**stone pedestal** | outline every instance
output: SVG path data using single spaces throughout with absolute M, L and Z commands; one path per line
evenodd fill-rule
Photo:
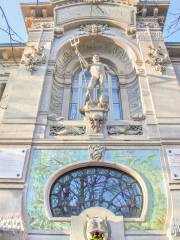
M 102 138 L 105 136 L 103 135 L 104 129 L 104 124 L 107 118 L 108 109 L 107 107 L 103 107 L 96 105 L 98 106 L 94 105 L 96 106 L 85 106 L 84 110 L 84 114 L 86 118 L 89 122 L 89 126 L 87 128 L 87 133 L 88 133 L 90 138 Z

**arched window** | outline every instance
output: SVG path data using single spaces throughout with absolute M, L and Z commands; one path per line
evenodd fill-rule
M 85 102 L 85 98 L 87 87 L 91 77 L 91 75 L 90 71 L 86 70 L 85 72 L 78 70 L 75 74 L 72 83 L 72 89 L 70 106 L 69 117 L 70 120 L 81 120 L 85 117 L 79 112 L 79 109 L 83 106 Z M 118 77 L 114 75 L 107 74 L 107 76 L 105 84 L 105 94 L 110 97 L 109 98 L 109 104 L 110 110 L 108 114 L 108 119 L 117 120 L 118 120 L 122 119 L 121 102 L 120 91 Z M 94 96 L 98 96 L 98 90 L 99 92 L 98 85 L 94 91 Z
M 126 173 L 122 171 L 113 168 L 97 166 L 95 167 L 87 167 L 76 169 L 66 173 L 58 178 L 54 183 L 51 188 L 50 193 L 50 206 L 53 217 L 69 217 L 74 215 L 78 215 L 84 210 L 91 207 L 103 207 L 112 211 L 115 215 L 119 216 L 123 216 L 129 218 L 140 217 L 142 210 L 143 200 L 143 196 L 141 187 L 139 183 L 133 177 Z

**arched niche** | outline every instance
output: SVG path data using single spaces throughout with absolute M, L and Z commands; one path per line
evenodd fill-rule
M 138 86 L 138 78 L 136 72 L 136 64 L 135 60 L 136 52 L 130 55 L 127 50 L 128 48 L 126 45 L 126 50 L 117 44 L 117 40 L 99 35 L 94 36 L 83 36 L 79 37 L 80 43 L 78 46 L 78 48 L 81 53 L 88 62 L 91 62 L 92 56 L 95 54 L 99 54 L 101 61 L 109 65 L 110 68 L 115 72 L 119 79 L 119 84 L 125 89 L 123 93 L 121 93 L 122 98 L 128 99 L 128 95 L 127 86 L 134 83 Z M 74 50 L 71 46 L 69 41 L 66 41 L 64 45 L 60 48 L 57 54 L 56 62 L 55 67 L 53 78 L 53 83 L 51 99 L 50 108 L 50 113 L 54 113 L 62 116 L 66 119 L 68 119 L 68 107 L 67 107 L 71 93 L 70 93 L 72 81 L 74 74 L 80 65 L 79 60 Z M 130 110 L 124 106 L 125 113 L 123 113 L 125 119 L 127 119 L 130 114 Z M 137 101 L 140 101 L 140 93 L 138 99 L 137 97 Z M 63 104 L 65 98 L 65 107 Z M 126 107 L 129 104 L 126 102 Z M 124 98 L 123 95 L 127 95 Z M 133 50 L 130 51 L 133 52 Z

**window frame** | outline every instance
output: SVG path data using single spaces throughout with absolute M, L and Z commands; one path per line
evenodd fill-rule
M 121 164 L 113 164 L 113 163 L 109 161 L 103 162 L 99 162 L 85 161 L 83 162 L 79 162 L 67 165 L 63 167 L 59 170 L 54 173 L 50 178 L 45 187 L 44 196 L 45 211 L 47 216 L 49 220 L 54 221 L 62 221 L 69 222 L 71 221 L 71 217 L 53 217 L 51 210 L 49 199 L 50 193 L 52 186 L 57 179 L 63 175 L 67 173 L 76 169 L 90 167 L 97 167 L 95 166 L 103 167 L 107 167 L 122 171 L 123 171 L 133 177 L 138 182 L 141 187 L 143 195 L 143 204 L 141 214 L 142 215 L 138 218 L 124 218 L 125 221 L 130 222 L 141 222 L 145 221 L 148 209 L 149 202 L 148 189 L 145 182 L 141 176 L 134 170 L 128 167 Z

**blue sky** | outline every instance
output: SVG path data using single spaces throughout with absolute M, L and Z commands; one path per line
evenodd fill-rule
M 5 11 L 6 15 L 11 27 L 20 35 L 22 39 L 20 41 L 26 42 L 27 40 L 27 35 L 22 14 L 19 3 L 24 2 L 37 2 L 34 0 L 0 0 L 0 5 L 3 9 Z M 180 31 L 177 32 L 168 37 L 166 37 L 170 34 L 167 32 L 168 27 L 171 23 L 176 17 L 175 13 L 180 13 L 180 0 L 171 0 L 170 2 L 170 6 L 167 17 L 165 26 L 164 37 L 166 42 L 180 42 Z M 8 43 L 9 39 L 6 33 L 5 33 L 0 30 L 0 43 Z M 5 28 L 5 22 L 0 13 L 0 26 L 1 28 Z M 178 28 L 180 28 L 180 22 L 177 27 Z

